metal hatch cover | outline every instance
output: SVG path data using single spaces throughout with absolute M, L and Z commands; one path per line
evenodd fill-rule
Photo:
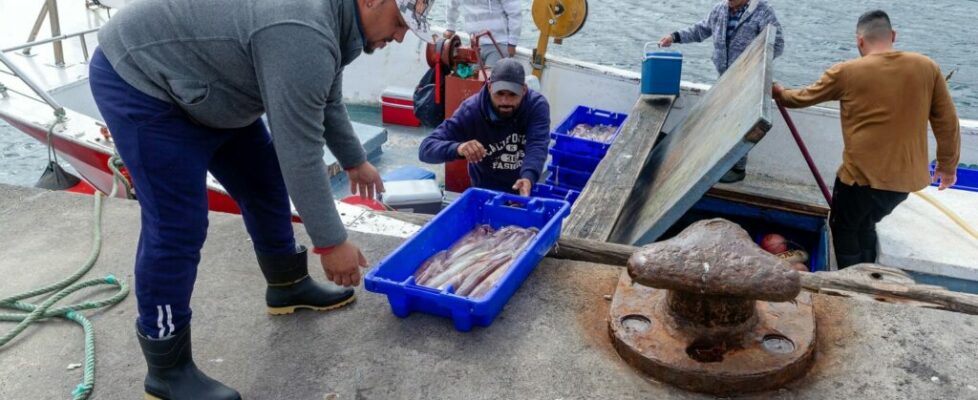
M 772 66 L 776 31 L 769 26 L 761 33 L 680 124 L 655 147 L 617 221 L 609 241 L 626 244 L 641 245 L 655 241 L 684 214 L 741 158 L 772 128 L 771 109 Z

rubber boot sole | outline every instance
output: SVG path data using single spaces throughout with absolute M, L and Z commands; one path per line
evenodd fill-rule
M 356 297 L 355 295 L 343 301 L 332 305 L 321 307 L 306 305 L 298 305 L 282 307 L 268 307 L 267 310 L 268 314 L 273 315 L 286 315 L 295 313 L 297 309 L 306 309 L 316 311 L 331 311 L 345 306 L 355 301 Z
M 166 399 L 158 397 L 148 393 L 144 393 L 144 400 L 166 400 Z

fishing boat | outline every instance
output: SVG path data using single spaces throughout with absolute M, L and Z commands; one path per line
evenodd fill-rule
M 114 152 L 111 135 L 98 114 L 88 83 L 88 60 L 97 44 L 97 31 L 125 1 L 47 1 L 27 4 L 11 0 L 0 0 L 0 8 L 5 9 L 3 36 L 22 35 L 27 41 L 1 49 L 0 56 L 0 117 L 15 128 L 47 145 L 83 179 L 82 186 L 109 193 L 114 179 L 108 164 Z M 833 269 L 827 219 L 828 208 L 783 118 L 770 116 L 771 129 L 752 149 L 747 180 L 730 185 L 701 182 L 712 190 L 685 199 L 686 207 L 666 236 L 697 219 L 719 216 L 735 219 L 759 232 L 774 224 L 790 230 L 802 226 L 804 246 L 813 256 L 812 270 Z M 381 96 L 394 88 L 411 90 L 428 68 L 426 44 L 409 34 L 404 41 L 355 60 L 344 72 L 343 91 L 358 133 L 371 159 L 383 173 L 405 165 L 422 165 L 417 159 L 417 144 L 429 130 L 380 123 Z M 978 269 L 971 260 L 978 258 L 978 243 L 938 210 L 914 196 L 880 227 L 880 263 L 909 271 L 918 280 L 978 294 Z M 633 113 L 640 96 L 641 73 L 542 53 L 540 44 L 537 49 L 518 48 L 516 57 L 530 69 L 542 66 L 538 89 L 549 99 L 554 125 L 580 105 L 616 113 Z M 831 104 L 790 112 L 799 132 L 812 154 L 814 164 L 830 183 L 842 156 L 841 126 L 837 106 Z M 338 201 L 337 206 L 349 229 L 406 237 L 417 231 L 416 226 Z M 683 81 L 660 128 L 668 134 L 678 128 L 710 91 L 712 85 Z M 978 193 L 950 190 L 935 196 L 973 225 L 978 224 L 978 210 L 974 206 Z M 962 163 L 978 164 L 978 121 L 962 119 Z M 238 213 L 237 206 L 215 179 L 208 177 L 210 208 L 215 211 Z M 326 152 L 337 200 L 349 193 L 338 163 Z M 49 38 L 37 39 L 45 22 L 52 30 Z M 930 149 L 932 158 L 937 144 L 930 137 Z M 543 37 L 540 43 L 547 44 L 551 37 Z M 438 179 L 445 178 L 438 166 Z

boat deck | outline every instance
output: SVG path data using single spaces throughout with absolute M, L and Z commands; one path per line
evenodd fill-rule
M 252 399 L 566 399 L 713 398 L 684 392 L 643 378 L 620 361 L 607 335 L 608 300 L 622 270 L 617 267 L 546 259 L 523 285 L 493 326 L 468 333 L 455 332 L 449 320 L 416 314 L 402 320 L 392 316 L 384 297 L 358 289 L 359 299 L 353 306 L 328 314 L 302 312 L 288 317 L 266 316 L 262 302 L 263 285 L 246 232 L 238 216 L 215 213 L 210 216 L 210 232 L 203 252 L 193 301 L 195 356 L 202 368 Z M 833 399 L 922 399 L 977 398 L 978 318 L 970 315 L 815 295 L 819 334 L 817 362 L 807 377 L 775 393 L 760 394 L 752 398 Z M 0 275 L 6 277 L 2 295 L 23 291 L 68 276 L 88 253 L 92 197 L 0 185 Z M 81 330 L 73 323 L 54 321 L 35 325 L 2 351 L 0 399 L 64 398 L 81 379 L 81 369 L 65 369 L 69 364 L 82 362 Z M 140 396 L 144 366 L 132 331 L 136 305 L 133 293 L 123 303 L 104 311 L 86 313 L 94 323 L 98 353 L 95 399 L 131 399 Z M 137 203 L 112 199 L 105 204 L 103 252 L 90 277 L 112 274 L 131 284 L 134 252 L 139 228 Z M 390 252 L 402 239 L 353 232 L 350 237 L 362 246 L 371 264 Z M 108 291 L 95 291 L 94 297 L 111 295 Z
M 918 282 L 936 284 L 958 291 L 978 293 L 978 239 L 970 236 L 948 216 L 919 196 L 913 194 L 878 225 L 879 245 L 879 263 L 910 271 Z M 934 187 L 928 187 L 922 192 L 937 200 L 958 215 L 967 224 L 978 230 L 978 193 L 952 189 L 939 191 Z

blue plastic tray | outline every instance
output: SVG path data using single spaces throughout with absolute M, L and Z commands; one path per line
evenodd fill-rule
M 365 290 L 386 294 L 393 313 L 401 319 L 416 311 L 452 318 L 455 328 L 460 331 L 470 331 L 474 325 L 489 326 L 509 299 L 556 242 L 559 236 L 563 219 L 569 214 L 569 204 L 565 201 L 523 197 L 481 189 L 471 188 L 437 215 L 434 219 L 371 270 L 365 278 Z M 497 229 L 509 225 L 540 228 L 539 232 L 524 252 L 517 257 L 498 285 L 480 300 L 454 294 L 454 288 L 439 290 L 415 284 L 413 274 L 424 261 L 440 251 L 451 247 L 455 242 L 480 224 L 487 224 Z
M 568 153 L 581 154 L 601 159 L 605 154 L 627 118 L 627 114 L 611 112 L 579 105 L 571 112 L 553 132 L 552 136 L 555 140 L 554 148 Z M 609 143 L 605 143 L 569 136 L 568 133 L 576 126 L 582 123 L 593 125 L 612 125 L 618 128 Z
M 575 190 L 544 184 L 536 183 L 531 190 L 531 197 L 539 197 L 551 199 L 564 200 L 573 205 L 576 200 L 579 196 L 580 192 Z
M 586 185 L 592 174 L 591 172 L 581 171 L 569 168 L 556 166 L 552 164 L 548 165 L 549 174 L 546 180 L 547 184 L 575 190 L 582 191 Z
M 550 149 L 549 152 L 551 156 L 551 163 L 559 167 L 564 167 L 582 171 L 593 172 L 601 162 L 603 157 L 598 158 L 585 155 L 577 154 L 566 152 L 556 149 Z
M 978 192 L 978 165 L 966 166 L 963 164 L 959 164 L 957 171 L 957 179 L 956 183 L 952 188 L 954 189 Z M 932 176 L 935 170 L 936 162 L 932 162 L 930 165 L 930 170 Z M 939 186 L 939 183 L 933 183 L 932 186 Z

